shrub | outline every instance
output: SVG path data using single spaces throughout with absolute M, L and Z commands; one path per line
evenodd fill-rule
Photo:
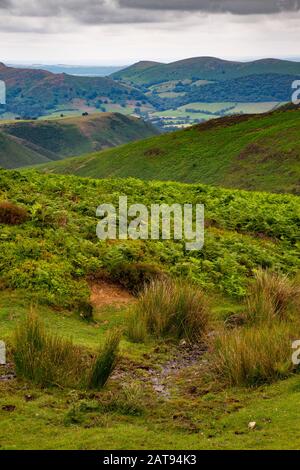
M 62 339 L 55 335 L 46 332 L 44 327 L 34 314 L 32 313 L 27 316 L 24 322 L 19 325 L 15 333 L 14 350 L 14 359 L 17 375 L 30 380 L 34 383 L 42 387 L 51 386 L 74 386 L 80 380 L 82 367 L 80 351 L 69 341 Z
M 288 320 L 292 314 L 299 310 L 299 304 L 300 292 L 299 285 L 290 280 L 286 276 L 273 273 L 261 269 L 256 272 L 254 281 L 251 285 L 249 294 L 247 300 L 246 317 L 246 321 L 251 324 L 260 323 L 264 321 L 274 321 L 275 319 L 284 320 Z
M 15 225 L 19 225 L 23 223 L 28 219 L 28 215 L 27 210 L 23 208 L 12 203 L 8 201 L 1 201 L 0 204 L 0 224 Z
M 163 281 L 151 282 L 140 296 L 137 304 L 133 307 L 133 311 L 129 321 L 128 332 L 130 339 L 134 341 L 143 341 L 148 333 L 157 337 L 175 336 L 177 339 L 184 338 L 191 342 L 197 341 L 204 335 L 207 330 L 209 319 L 209 310 L 206 298 L 201 290 L 194 286 L 184 283 L 167 280 L 161 280 Z
M 161 279 L 166 276 L 157 266 L 149 264 L 141 263 L 119 263 L 112 268 L 110 273 L 112 280 L 119 283 L 123 286 L 129 291 L 134 294 L 138 294 L 143 288 L 154 280 Z
M 291 358 L 292 351 L 291 346 L 292 342 L 295 338 L 295 326 L 284 323 L 277 322 L 272 325 L 263 325 L 247 328 L 239 328 L 229 332 L 223 332 L 216 340 L 215 347 L 212 358 L 213 369 L 218 379 L 231 386 L 256 386 L 284 378 L 293 373 L 294 368 Z
M 120 344 L 121 334 L 120 330 L 114 330 L 109 334 L 105 343 L 103 347 L 98 354 L 94 360 L 89 376 L 88 381 L 88 388 L 93 389 L 100 389 L 104 387 L 115 368 L 117 363 L 118 358 L 119 342 Z

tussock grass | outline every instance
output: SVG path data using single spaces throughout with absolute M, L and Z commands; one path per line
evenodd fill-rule
M 226 331 L 222 332 L 215 341 L 215 348 L 212 357 L 213 370 L 216 375 L 217 379 L 229 386 L 256 386 L 268 383 L 288 377 L 295 371 L 295 367 L 292 362 L 292 342 L 299 337 L 300 333 L 299 325 L 292 325 L 278 321 L 272 325 L 266 324 L 248 328 L 238 328 L 230 332 Z
M 45 329 L 43 325 L 32 311 L 24 321 L 17 328 L 15 333 L 14 350 L 14 359 L 17 375 L 29 380 L 38 385 L 43 387 L 52 386 L 75 386 L 80 381 L 81 373 L 81 354 L 79 349 L 74 346 L 71 342 L 49 333 Z
M 184 338 L 190 342 L 194 342 L 200 339 L 206 332 L 208 327 L 210 312 L 206 298 L 202 291 L 196 287 L 182 282 L 177 282 L 169 280 L 152 281 L 149 286 L 146 286 L 144 292 L 139 296 L 137 304 L 133 308 L 128 327 L 128 334 L 130 339 L 135 342 L 143 342 L 149 334 L 158 338 L 172 336 L 178 339 Z
M 42 387 L 46 387 L 57 386 L 61 388 L 67 387 L 78 388 L 92 388 L 100 389 L 106 384 L 116 365 L 118 357 L 117 352 L 120 339 L 120 332 L 112 332 L 108 337 L 104 346 L 95 358 L 91 361 L 90 356 L 77 347 L 70 341 L 46 331 L 44 325 L 32 311 L 26 318 L 17 328 L 15 332 L 13 354 L 17 376 L 24 378 Z
M 283 321 L 287 321 L 292 318 L 295 314 L 299 313 L 300 307 L 300 292 L 299 283 L 290 280 L 287 276 L 281 275 L 260 269 L 256 272 L 254 282 L 251 284 L 247 300 L 246 313 L 245 319 L 248 324 L 255 324 L 265 322 L 272 322 L 277 319 Z
M 119 345 L 121 337 L 121 331 L 117 329 L 109 333 L 105 343 L 94 360 L 89 375 L 87 387 L 91 389 L 100 389 L 104 387 L 115 368 L 117 363 L 118 357 Z

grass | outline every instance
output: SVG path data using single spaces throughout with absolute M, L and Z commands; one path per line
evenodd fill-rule
M 298 158 L 300 145 L 299 134 L 300 116 L 298 111 L 277 111 L 270 114 L 250 117 L 246 120 L 229 118 L 228 125 L 212 121 L 206 127 L 202 125 L 134 143 L 91 155 L 43 166 L 44 171 L 75 174 L 81 176 L 98 178 L 117 177 L 134 177 L 146 180 L 172 180 L 191 183 L 197 182 L 237 188 L 266 191 L 299 193 L 299 165 Z M 157 150 L 155 156 L 149 157 L 153 149 Z
M 27 316 L 25 321 L 18 326 L 15 335 L 13 349 L 13 356 L 17 375 L 33 382 L 33 383 L 42 387 L 57 386 L 63 387 L 76 386 L 80 380 L 82 368 L 82 361 L 80 351 L 74 347 L 72 343 L 53 334 L 47 333 L 43 325 L 33 313 Z
M 123 341 L 121 345 L 122 355 L 135 358 L 135 362 L 125 368 L 117 382 L 111 381 L 104 391 L 94 393 L 78 391 L 70 391 L 54 388 L 45 392 L 29 382 L 24 385 L 23 381 L 0 382 L 0 449 L 70 449 L 83 450 L 112 449 L 188 449 L 298 449 L 300 444 L 298 435 L 299 411 L 296 405 L 300 397 L 299 379 L 291 377 L 287 380 L 249 390 L 237 388 L 207 392 L 207 385 L 202 389 L 193 368 L 186 367 L 171 380 L 170 387 L 174 390 L 167 402 L 158 398 L 147 382 L 145 369 L 138 369 L 139 366 L 156 368 L 161 361 L 166 361 L 167 357 L 154 352 L 160 343 L 148 343 L 141 346 Z M 96 352 L 100 340 L 104 344 L 107 328 L 120 324 L 126 313 L 122 310 L 97 312 L 97 318 L 103 319 L 99 329 L 80 320 L 74 315 L 59 313 L 44 307 L 38 313 L 45 320 L 48 330 L 73 336 L 74 344 L 92 348 Z M 25 316 L 28 303 L 25 296 L 2 292 L 0 298 L 0 337 L 9 338 L 17 322 Z M 248 425 L 249 421 L 257 421 L 257 429 L 249 432 Z M 196 394 L 189 393 L 190 384 L 198 389 Z M 15 407 L 13 411 L 5 411 L 8 405 Z M 223 304 L 219 297 L 217 304 L 219 309 Z M 144 356 L 151 357 L 150 363 Z
M 17 376 L 28 380 L 41 387 L 80 388 L 94 389 L 98 390 L 104 387 L 115 368 L 118 360 L 118 349 L 122 333 L 118 330 L 110 332 L 103 346 L 91 362 L 88 353 L 77 347 L 69 340 L 46 331 L 44 325 L 38 317 L 31 312 L 22 323 L 18 325 L 15 333 L 13 345 L 13 355 Z
M 178 281 L 163 280 L 161 281 L 153 281 L 150 285 L 146 287 L 143 293 L 139 296 L 137 304 L 133 307 L 133 311 L 128 330 L 129 338 L 135 341 L 144 341 L 148 334 L 153 335 L 157 338 L 172 336 L 178 339 L 184 338 L 189 342 L 195 342 L 201 339 L 207 331 L 210 314 L 207 300 L 202 291 L 198 288 Z
M 230 386 L 257 386 L 288 377 L 296 370 L 291 360 L 292 350 L 292 342 L 300 335 L 299 325 L 289 324 L 283 324 L 275 321 L 273 325 L 261 325 L 258 327 L 236 329 L 232 332 L 225 332 L 218 337 L 216 341 L 214 354 L 212 360 L 214 370 L 219 380 Z
M 121 337 L 121 332 L 117 330 L 110 332 L 108 336 L 104 345 L 94 360 L 92 366 L 87 386 L 91 389 L 100 389 L 104 387 L 115 368 L 118 360 L 118 350 Z
M 300 298 L 300 289 L 298 284 L 285 276 L 259 269 L 255 274 L 254 282 L 251 285 L 247 301 L 247 306 L 245 318 L 248 324 L 258 324 L 264 322 L 271 323 L 276 320 L 287 321 L 299 316 Z
M 256 386 L 285 378 L 297 371 L 292 362 L 291 353 L 292 343 L 300 336 L 299 309 L 299 285 L 295 280 L 291 280 L 284 276 L 261 269 L 256 272 L 255 277 L 250 286 L 246 302 L 246 311 L 241 317 L 245 322 L 245 326 L 236 328 L 232 331 L 225 331 L 218 335 L 215 343 L 212 361 L 213 367 L 218 378 L 231 386 Z
M 114 113 L 98 113 L 83 117 L 68 117 L 61 119 L 55 119 L 32 121 L 16 121 L 8 123 L 0 123 L 0 166 L 7 168 L 14 168 L 24 166 L 34 165 L 69 157 L 88 153 L 110 147 L 119 145 L 158 134 L 157 130 L 150 124 L 135 118 Z
M 213 379 L 206 373 L 211 363 L 211 350 L 194 358 L 195 347 L 173 340 L 196 333 L 200 322 L 194 323 L 203 296 L 196 297 L 202 287 L 212 300 L 213 335 L 222 330 L 225 317 L 246 312 L 243 304 L 249 279 L 259 266 L 294 277 L 299 265 L 298 248 L 298 198 L 294 196 L 227 190 L 200 185 L 188 185 L 130 180 L 87 180 L 70 176 L 42 175 L 32 171 L 20 172 L 0 171 L 2 198 L 26 208 L 31 218 L 19 226 L 1 224 L 0 338 L 8 342 L 8 362 L 12 362 L 12 339 L 15 326 L 23 322 L 34 297 L 38 319 L 42 319 L 46 338 L 58 338 L 63 344 L 71 342 L 84 361 L 77 378 L 94 363 L 96 389 L 86 390 L 75 383 L 71 389 L 63 385 L 45 389 L 25 378 L 9 381 L 0 380 L 0 449 L 154 449 L 219 449 L 298 448 L 299 409 L 294 405 L 299 399 L 299 378 L 293 375 L 291 342 L 300 334 L 297 323 L 278 321 L 272 326 L 265 322 L 226 331 L 229 340 L 222 343 L 219 372 Z M 120 344 L 120 359 L 113 375 L 105 387 L 98 390 L 103 370 L 113 370 L 117 339 L 107 342 L 107 333 L 113 329 L 126 329 L 127 307 L 93 307 L 93 321 L 84 321 L 75 303 L 84 295 L 88 302 L 89 284 L 104 271 L 108 276 L 119 263 L 143 266 L 153 263 L 172 277 L 186 280 L 189 285 L 185 290 L 184 284 L 166 291 L 165 300 L 159 291 L 146 305 L 163 335 L 150 335 L 147 324 L 147 341 L 138 344 L 122 338 Z M 200 252 L 186 253 L 182 242 L 141 241 L 99 242 L 95 234 L 97 222 L 95 211 L 100 200 L 117 204 L 119 194 L 127 194 L 130 202 L 205 203 L 207 215 L 205 248 Z M 257 421 L 257 428 L 251 432 L 248 428 L 249 421 Z M 233 379 L 238 368 L 240 380 Z M 52 348 L 55 342 L 45 341 Z M 8 370 L 0 368 L 1 375 Z

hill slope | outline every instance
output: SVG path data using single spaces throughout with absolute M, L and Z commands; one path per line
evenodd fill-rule
M 50 161 L 49 159 L 43 155 L 32 149 L 24 147 L 22 141 L 13 137 L 0 132 L 0 167 L 6 168 L 8 169 L 17 168 L 21 166 L 27 166 L 34 165 Z
M 7 225 L 1 221 L 0 280 L 0 336 L 8 346 L 8 365 L 0 367 L 0 431 L 1 449 L 121 449 L 125 447 L 147 449 L 230 449 L 299 449 L 299 409 L 295 404 L 300 400 L 298 368 L 293 368 L 290 359 L 291 343 L 299 334 L 297 314 L 290 320 L 275 321 L 277 329 L 270 330 L 270 320 L 265 324 L 234 327 L 244 315 L 244 300 L 252 274 L 261 266 L 293 277 L 299 270 L 300 258 L 297 243 L 299 225 L 299 197 L 213 188 L 208 186 L 126 180 L 92 180 L 72 176 L 42 175 L 33 171 L 14 171 L 0 170 L 0 200 L 8 200 L 27 210 L 28 219 L 19 225 Z M 171 335 L 165 339 L 152 336 L 138 344 L 127 335 L 130 304 L 103 304 L 103 291 L 107 292 L 101 278 L 101 273 L 116 279 L 116 271 L 122 279 L 125 268 L 131 279 L 140 282 L 154 269 L 203 289 L 213 310 L 208 309 L 208 341 L 189 346 Z M 86 390 L 83 384 L 75 389 L 65 381 L 70 375 L 70 366 L 60 366 L 57 376 L 48 373 L 51 356 L 45 360 L 43 343 L 35 364 L 39 371 L 45 371 L 52 382 L 39 385 L 16 368 L 11 346 L 17 329 L 29 312 L 34 313 L 45 325 L 47 333 L 55 335 L 55 343 L 63 344 L 57 338 L 71 338 L 76 350 L 76 365 L 85 371 L 111 331 L 124 332 L 114 377 L 102 389 Z M 151 204 L 205 204 L 207 226 L 203 251 L 187 252 L 184 242 L 179 240 L 132 240 L 98 241 L 96 234 L 98 203 L 111 203 L 117 206 L 119 197 L 128 194 L 128 204 L 141 203 L 150 209 Z M 230 363 L 234 371 L 242 364 L 245 377 L 252 381 L 250 387 L 228 385 L 220 375 L 212 374 L 216 368 L 215 355 L 223 338 L 225 324 L 229 347 L 242 341 L 245 346 L 246 355 L 255 358 L 243 361 L 244 354 L 237 351 Z M 38 350 L 28 333 L 24 352 Z M 93 318 L 88 322 L 83 319 L 87 306 L 92 307 Z M 261 357 L 268 357 L 266 370 L 257 366 Z M 255 431 L 247 429 L 250 418 L 258 422 Z M 252 341 L 262 329 L 262 341 Z M 96 287 L 99 299 L 89 297 Z M 164 299 L 158 306 L 172 304 Z M 207 305 L 202 296 L 201 311 Z
M 280 192 L 300 192 L 300 112 L 296 110 L 281 110 L 269 114 L 250 116 L 240 116 L 223 118 L 170 134 L 163 135 L 103 152 L 55 163 L 44 167 L 44 171 L 67 173 L 99 178 L 116 177 L 135 177 L 149 180 L 154 179 L 187 182 L 198 182 L 238 188 Z
M 44 70 L 32 69 L 19 69 L 6 66 L 0 63 L 0 80 L 5 81 L 7 89 L 7 111 L 18 114 L 23 117 L 34 117 L 48 114 L 52 110 L 58 109 L 63 106 L 80 106 L 89 105 L 100 106 L 104 100 L 125 104 L 137 100 L 147 100 L 143 93 L 126 85 L 124 86 L 109 78 L 99 77 L 84 77 L 67 75 L 66 73 L 56 74 Z
M 259 74 L 300 74 L 300 63 L 289 61 L 274 59 L 265 59 L 248 62 L 244 62 L 228 61 L 211 57 L 201 57 L 197 58 L 192 58 L 174 62 L 169 64 L 159 64 L 151 63 L 146 67 L 141 66 L 144 62 L 139 63 L 111 75 L 112 78 L 140 85 L 150 85 L 173 80 L 197 79 L 212 80 L 225 80 Z
M 134 117 L 127 117 L 120 114 L 103 113 L 85 117 L 43 121 L 20 121 L 0 125 L 1 139 L 0 166 L 7 168 L 13 168 L 47 162 L 111 147 L 158 134 L 157 130 L 152 125 Z

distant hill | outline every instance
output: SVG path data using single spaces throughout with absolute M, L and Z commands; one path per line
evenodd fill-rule
M 298 109 L 282 110 L 262 115 L 249 115 L 229 117 L 218 119 L 173 133 L 163 135 L 102 152 L 54 163 L 44 167 L 44 171 L 73 174 L 97 178 L 118 177 L 133 177 L 149 180 L 171 180 L 190 183 L 198 182 L 229 187 L 264 191 L 300 193 L 300 113 Z
M 151 125 L 137 118 L 111 113 L 98 113 L 100 114 L 77 118 L 68 118 L 57 120 L 19 121 L 8 123 L 0 124 L 0 166 L 7 168 L 13 168 L 58 160 L 63 158 L 101 150 L 158 134 L 158 130 Z
M 211 57 L 201 57 L 197 58 L 192 58 L 174 62 L 169 64 L 164 64 L 152 62 L 140 62 L 111 75 L 114 79 L 146 86 L 174 80 L 184 80 L 188 79 L 193 80 L 217 80 L 223 81 L 235 78 L 244 77 L 249 75 L 268 74 L 272 74 L 295 75 L 300 74 L 300 63 L 290 61 L 275 59 L 265 59 L 248 62 L 229 61 Z
M 137 81 L 137 77 L 138 77 L 146 72 L 148 73 L 150 69 L 155 69 L 160 66 L 163 66 L 164 64 L 158 62 L 150 61 L 141 61 L 139 62 L 121 70 L 111 74 L 111 78 L 115 80 L 131 81 L 135 83 L 140 83 Z
M 83 77 L 68 75 L 64 73 L 56 74 L 43 70 L 33 69 L 19 69 L 6 66 L 0 63 L 0 80 L 5 81 L 7 89 L 7 111 L 25 117 L 35 117 L 48 114 L 52 111 L 58 109 L 63 109 L 64 106 L 75 107 L 91 106 L 100 107 L 106 101 L 125 105 L 129 102 L 140 100 L 147 101 L 147 99 L 142 92 L 129 86 L 118 83 L 110 78 L 96 77 Z
M 114 73 L 126 67 L 116 66 L 91 66 L 65 65 L 61 64 L 53 65 L 44 64 L 32 65 L 27 65 L 9 64 L 9 66 L 17 68 L 40 69 L 48 71 L 54 73 L 65 73 L 70 75 L 87 76 L 98 76 L 105 77 Z
M 185 104 L 199 102 L 240 102 L 245 103 L 249 102 L 253 103 L 258 102 L 286 102 L 290 101 L 292 92 L 291 83 L 300 78 L 298 75 L 286 75 L 271 73 L 273 74 L 259 74 L 210 83 L 200 86 L 196 86 L 192 84 L 183 84 L 177 85 L 176 90 L 180 91 L 179 95 L 171 100 L 165 100 L 166 107 L 181 106 Z

